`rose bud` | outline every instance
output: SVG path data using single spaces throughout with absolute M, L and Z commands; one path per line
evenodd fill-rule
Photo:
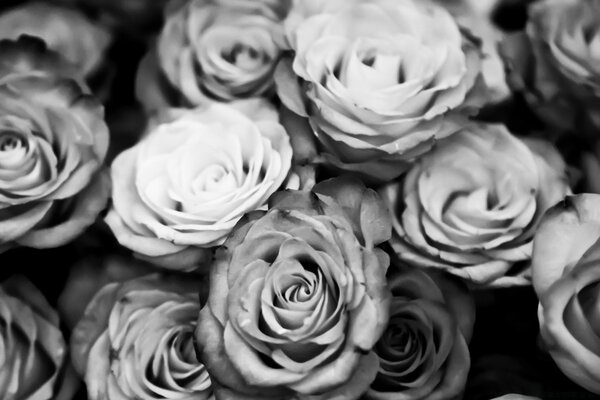
M 217 398 L 238 399 L 357 399 L 366 392 L 377 373 L 379 361 L 373 348 L 384 330 L 388 319 L 390 294 L 386 284 L 385 274 L 389 263 L 389 257 L 376 246 L 386 241 L 391 233 L 387 211 L 376 193 L 354 179 L 346 178 L 325 181 L 315 185 L 312 191 L 284 191 L 276 193 L 270 200 L 269 209 L 248 214 L 241 220 L 220 250 L 212 267 L 208 301 L 200 313 L 196 333 L 197 350 L 213 379 Z
M 534 286 L 540 301 L 538 315 L 540 326 L 540 335 L 548 351 L 561 371 L 574 382 L 594 393 L 600 394 L 600 292 L 600 212 L 600 195 L 592 194 L 584 194 L 575 196 L 569 196 L 548 211 L 540 224 L 534 240 L 532 265 Z
M 507 38 L 502 44 L 501 51 L 506 62 L 508 71 L 508 82 L 512 89 L 522 93 L 536 114 L 552 128 L 556 129 L 595 133 L 600 127 L 600 70 L 598 66 L 600 59 L 600 3 L 596 0 L 541 0 L 532 4 L 529 9 L 529 21 L 525 30 Z
M 89 400 L 156 399 L 188 399 L 203 400 L 212 398 L 211 382 L 205 367 L 197 360 L 193 345 L 193 334 L 200 306 L 197 293 L 199 284 L 192 278 L 170 278 L 156 274 L 120 283 L 112 283 L 103 287 L 93 298 L 71 336 L 71 353 L 75 368 L 85 378 Z
M 111 34 L 106 28 L 94 23 L 83 14 L 73 9 L 67 8 L 52 4 L 39 2 L 30 2 L 6 11 L 0 15 L 0 39 L 16 39 L 23 34 L 38 37 L 45 41 L 48 47 L 57 52 L 80 71 L 83 76 L 90 78 L 103 66 L 105 53 L 112 40 Z
M 110 182 L 102 167 L 109 141 L 108 129 L 104 121 L 104 110 L 100 103 L 92 96 L 74 68 L 55 53 L 47 49 L 41 40 L 22 35 L 17 41 L 0 40 L 0 158 L 0 250 L 17 245 L 39 248 L 48 248 L 60 246 L 74 239 L 94 222 L 107 203 L 110 190 Z
M 286 40 L 295 57 L 282 59 L 275 72 L 277 92 L 284 105 L 303 118 L 321 148 L 321 154 L 313 161 L 325 164 L 335 170 L 349 171 L 373 182 L 388 181 L 398 176 L 419 157 L 428 152 L 437 140 L 455 133 L 464 120 L 464 114 L 482 105 L 485 92 L 481 74 L 481 53 L 476 40 L 460 29 L 452 17 L 444 8 L 429 1 L 418 0 L 333 0 L 319 2 L 295 1 L 285 21 Z
M 291 173 L 292 149 L 287 133 L 279 123 L 276 111 L 265 101 L 255 99 L 229 104 L 214 103 L 195 110 L 173 110 L 165 116 L 166 122 L 156 124 L 139 144 L 120 154 L 112 164 L 113 192 L 113 205 L 106 218 L 118 241 L 144 259 L 162 267 L 188 271 L 196 269 L 211 258 L 211 248 L 221 245 L 238 221 L 245 213 L 265 206 L 267 199 L 282 186 Z
M 516 263 L 530 261 L 533 236 L 538 223 L 544 212 L 569 192 L 565 164 L 556 150 L 547 142 L 531 139 L 519 139 L 511 135 L 503 125 L 471 124 L 452 137 L 439 143 L 435 149 L 411 168 L 403 180 L 388 185 L 380 191 L 393 215 L 394 234 L 391 243 L 400 258 L 412 265 L 438 268 L 479 285 L 505 286 L 530 284 L 530 268 L 512 268 Z
M 174 4 L 167 8 L 166 22 L 158 38 L 156 49 L 152 50 L 141 63 L 136 85 L 137 97 L 149 112 L 169 107 L 194 107 L 214 100 L 228 102 L 233 100 L 268 95 L 273 87 L 273 72 L 281 52 L 277 37 L 281 36 L 281 14 L 286 11 L 282 8 L 287 2 L 247 1 L 189 0 L 180 5 Z
M 465 285 L 456 278 L 436 273 L 429 275 L 419 270 L 406 270 L 389 278 L 389 284 L 392 294 L 389 324 L 375 348 L 380 361 L 378 374 L 367 395 L 367 399 L 382 400 L 404 399 L 409 400 L 448 400 L 457 398 L 464 390 L 470 366 L 468 343 L 471 337 L 475 318 L 475 305 Z
M 34 400 L 71 400 L 77 389 L 78 382 L 69 360 L 67 347 L 59 326 L 58 316 L 35 286 L 23 277 L 16 276 L 0 284 L 0 391 L 3 399 Z

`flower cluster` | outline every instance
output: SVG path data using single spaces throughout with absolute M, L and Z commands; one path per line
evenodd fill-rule
M 186 0 L 60 0 L 50 3 L 37 0 L 0 5 L 0 398 L 8 400 L 411 400 L 586 398 L 600 394 L 600 59 L 600 2 L 596 0 Z

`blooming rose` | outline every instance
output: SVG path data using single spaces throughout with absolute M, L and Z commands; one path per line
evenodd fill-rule
M 296 0 L 286 20 L 286 36 L 294 55 L 293 59 L 283 59 L 278 65 L 275 76 L 279 96 L 285 105 L 297 114 L 307 118 L 314 135 L 323 149 L 316 161 L 378 181 L 387 181 L 401 174 L 407 165 L 431 149 L 436 140 L 453 134 L 463 122 L 459 115 L 472 105 L 480 106 L 480 53 L 475 40 L 461 31 L 449 13 L 441 7 L 425 0 L 357 0 L 303 1 Z
M 393 213 L 394 236 L 391 243 L 399 257 L 416 266 L 440 268 L 475 283 L 497 286 L 529 283 L 529 270 L 511 268 L 517 262 L 530 260 L 532 240 L 538 221 L 547 209 L 561 199 L 569 190 L 566 177 L 566 166 L 557 151 L 548 143 L 536 140 L 521 140 L 511 135 L 503 125 L 472 124 L 444 142 L 440 142 L 438 147 L 413 167 L 402 181 L 389 184 L 380 191 Z
M 441 274 L 428 275 L 420 270 L 406 270 L 390 278 L 389 283 L 392 295 L 390 318 L 387 328 L 375 348 L 380 360 L 380 365 L 378 374 L 367 395 L 367 399 L 386 400 L 404 399 L 408 400 L 433 399 L 448 400 L 457 398 L 464 389 L 470 365 L 470 358 L 468 344 L 472 333 L 475 316 L 475 305 L 464 285 Z
M 280 191 L 271 198 L 269 211 L 250 213 L 242 220 L 220 250 L 212 267 L 208 302 L 200 313 L 196 334 L 197 350 L 211 374 L 218 398 L 237 399 L 357 399 L 366 391 L 377 372 L 378 360 L 373 348 L 383 331 L 388 319 L 389 295 L 384 276 L 390 260 L 383 251 L 375 247 L 389 238 L 391 229 L 385 208 L 376 193 L 350 178 L 320 182 L 311 191 Z
M 576 196 L 569 196 L 549 210 L 540 224 L 534 240 L 532 265 L 534 287 L 540 300 L 538 315 L 540 326 L 540 334 L 550 354 L 563 373 L 572 380 L 592 392 L 600 394 L 600 315 L 598 306 L 600 298 L 600 220 L 600 195 L 592 194 L 584 194 Z
M 197 283 L 192 280 L 171 279 L 158 275 L 150 275 L 145 277 L 104 286 L 95 296 L 87 308 L 85 314 L 72 333 L 71 342 L 72 357 L 76 370 L 85 378 L 89 400 L 156 399 L 192 399 L 203 400 L 212 398 L 211 382 L 205 367 L 197 360 L 192 342 L 196 319 L 200 308 L 196 291 Z
M 0 38 L 16 39 L 23 34 L 39 37 L 45 41 L 49 48 L 59 53 L 68 61 L 72 63 L 86 76 L 90 76 L 99 69 L 103 62 L 104 54 L 111 41 L 111 34 L 107 29 L 95 24 L 78 11 L 71 9 L 51 4 L 39 2 L 33 2 L 24 4 L 0 14 Z
M 78 385 L 69 362 L 68 351 L 60 329 L 58 316 L 37 289 L 23 277 L 14 277 L 0 284 L 0 391 L 3 399 L 28 400 L 69 400 L 73 397 Z
M 47 50 L 43 42 L 23 35 L 18 41 L 0 40 L 0 158 L 0 247 L 19 245 L 40 248 L 57 247 L 73 239 L 93 223 L 101 210 L 105 207 L 109 193 L 109 180 L 101 169 L 108 145 L 108 130 L 104 120 L 103 108 L 96 99 L 87 94 L 89 90 L 76 77 L 76 73 L 57 54 Z
M 138 97 L 148 110 L 152 110 L 173 106 L 191 107 L 203 104 L 212 99 L 227 101 L 264 95 L 273 87 L 273 71 L 280 55 L 280 48 L 276 41 L 276 36 L 281 34 L 280 11 L 277 3 L 270 4 L 263 1 L 190 0 L 180 7 L 170 7 L 164 27 L 158 39 L 156 50 L 150 53 L 143 62 L 139 73 L 137 85 Z
M 596 132 L 600 127 L 600 70 L 597 66 L 600 62 L 600 30 L 597 29 L 600 24 L 600 3 L 596 0 L 542 0 L 530 5 L 529 20 L 526 30 L 506 39 L 501 48 L 508 66 L 508 81 L 514 90 L 522 92 L 536 113 L 553 128 L 572 129 Z
M 271 194 L 281 187 L 290 171 L 292 155 L 289 139 L 284 129 L 277 121 L 277 114 L 265 101 L 249 100 L 229 105 L 215 103 L 196 110 L 173 110 L 171 121 L 159 124 L 137 145 L 119 155 L 112 164 L 113 192 L 113 206 L 106 219 L 119 242 L 155 264 L 170 268 L 192 270 L 209 255 L 207 249 L 221 244 L 244 213 L 262 207 Z

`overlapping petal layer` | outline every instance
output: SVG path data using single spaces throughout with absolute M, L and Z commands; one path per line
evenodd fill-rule
M 510 36 L 501 46 L 508 68 L 508 81 L 514 90 L 523 93 L 533 109 L 553 129 L 573 130 L 594 135 L 600 127 L 600 42 L 600 6 L 596 0 L 543 0 L 530 7 L 530 17 L 526 31 Z
M 550 354 L 563 373 L 575 382 L 592 392 L 600 394 L 600 208 L 600 195 L 590 194 L 583 194 L 569 197 L 548 211 L 535 237 L 533 257 L 534 285 L 540 301 L 538 316 L 540 324 L 540 334 Z
M 243 214 L 263 207 L 270 195 L 280 188 L 291 170 L 292 149 L 286 132 L 278 122 L 276 112 L 262 100 L 250 100 L 229 105 L 214 104 L 195 110 L 175 110 L 166 122 L 159 124 L 137 145 L 119 155 L 112 165 L 113 187 L 113 206 L 106 219 L 120 243 L 157 264 L 169 268 L 190 270 L 196 268 L 201 260 L 206 260 L 207 249 L 221 244 Z
M 217 385 L 217 392 L 232 399 L 273 398 L 329 399 L 334 398 L 357 399 L 366 391 L 377 371 L 377 358 L 372 349 L 387 323 L 389 300 L 384 274 L 390 261 L 382 251 L 374 247 L 389 238 L 390 228 L 383 205 L 375 193 L 354 180 L 334 180 L 319 183 L 312 192 L 289 191 L 277 193 L 270 201 L 270 211 L 251 213 L 241 221 L 219 252 L 211 271 L 211 285 L 208 302 L 200 314 L 196 335 L 199 353 Z
M 460 395 L 464 389 L 470 365 L 470 358 L 467 344 L 471 337 L 475 316 L 475 306 L 464 285 L 447 276 L 437 273 L 430 276 L 420 270 L 406 270 L 391 277 L 389 284 L 392 294 L 390 320 L 385 332 L 375 348 L 380 360 L 379 372 L 367 395 L 368 399 L 389 400 L 401 398 L 409 400 L 428 399 L 437 399 L 444 400 L 453 399 Z
M 59 327 L 58 316 L 37 289 L 23 277 L 16 276 L 0 284 L 0 392 L 3 398 L 21 400 L 71 400 L 77 388 L 77 384 L 69 360 L 67 347 Z
M 439 268 L 478 284 L 501 286 L 530 283 L 530 273 L 528 268 L 511 271 L 514 263 L 530 260 L 532 241 L 538 222 L 545 211 L 568 193 L 565 165 L 560 156 L 549 143 L 535 140 L 521 140 L 511 135 L 504 126 L 475 124 L 467 127 L 438 146 L 432 153 L 425 157 L 408 172 L 404 180 L 386 186 L 381 191 L 394 215 L 394 236 L 392 244 L 398 256 L 414 265 Z
M 104 121 L 104 109 L 97 100 L 88 94 L 89 90 L 81 81 L 77 72 L 56 53 L 49 51 L 39 39 L 23 36 L 16 41 L 2 40 L 0 46 L 0 245 L 8 246 L 16 244 L 42 248 L 59 246 L 73 239 L 92 223 L 105 206 L 109 195 L 109 180 L 101 168 L 108 146 L 108 129 Z
M 95 400 L 119 400 L 133 398 L 147 400 L 161 399 L 196 400 L 212 399 L 211 381 L 205 367 L 197 360 L 193 346 L 193 333 L 200 306 L 195 291 L 198 284 L 195 280 L 170 279 L 156 274 L 120 283 L 108 284 L 95 295 L 82 318 L 73 331 L 71 341 L 71 352 L 76 369 L 85 378 L 89 398 Z
M 436 140 L 455 133 L 465 111 L 481 92 L 480 55 L 475 41 L 461 30 L 446 10 L 428 1 L 397 0 L 353 1 L 296 2 L 286 20 L 286 36 L 294 55 L 293 60 L 283 60 L 275 73 L 279 96 L 287 107 L 306 118 L 322 148 L 321 161 L 378 181 L 387 181 L 399 175 L 418 157 L 429 151 Z
M 281 17 L 286 11 L 286 1 L 278 2 L 255 1 L 249 2 L 210 0 L 190 0 L 181 5 L 168 8 L 165 25 L 159 37 L 155 51 L 150 52 L 142 64 L 137 83 L 138 98 L 150 111 L 170 106 L 194 107 L 213 100 L 226 101 L 265 95 L 273 88 L 273 71 L 280 55 Z

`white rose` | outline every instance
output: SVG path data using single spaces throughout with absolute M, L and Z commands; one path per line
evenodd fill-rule
M 474 40 L 463 34 L 450 14 L 443 8 L 429 1 L 401 0 L 336 0 L 329 2 L 311 0 L 295 2 L 285 22 L 286 38 L 295 55 L 292 60 L 284 58 L 278 66 L 275 76 L 278 94 L 284 104 L 298 115 L 306 117 L 322 151 L 317 161 L 379 181 L 388 181 L 398 176 L 417 158 L 430 150 L 436 140 L 454 134 L 462 123 L 462 114 L 481 105 L 482 82 L 480 74 L 481 54 Z
M 387 185 L 382 192 L 394 217 L 395 234 L 391 243 L 399 257 L 414 265 L 439 268 L 477 284 L 504 286 L 529 284 L 531 276 L 526 263 L 531 257 L 533 235 L 543 213 L 569 192 L 566 175 L 566 167 L 558 152 L 547 142 L 532 140 L 521 140 L 511 135 L 503 125 L 474 124 L 442 142 L 408 172 L 403 181 Z M 525 265 L 521 268 L 512 268 L 518 262 Z
M 171 268 L 192 270 L 199 261 L 205 259 L 207 249 L 221 244 L 240 218 L 247 212 L 263 207 L 267 199 L 282 186 L 291 168 L 292 150 L 288 136 L 277 120 L 277 113 L 267 103 L 260 100 L 251 100 L 228 105 L 215 103 L 196 110 L 174 110 L 171 121 L 157 125 L 139 144 L 119 155 L 112 165 L 113 191 L 113 206 L 106 219 L 120 243 L 156 263 Z

